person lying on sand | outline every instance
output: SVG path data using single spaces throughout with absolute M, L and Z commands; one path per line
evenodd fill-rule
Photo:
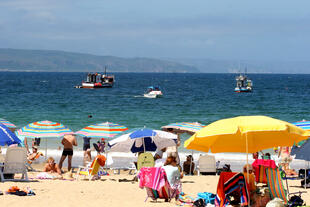
M 60 169 L 58 165 L 59 164 L 56 164 L 54 159 L 53 157 L 49 157 L 46 164 L 45 163 L 44 170 L 42 171 L 54 174 L 57 173 L 61 178 L 62 176 L 62 174 Z

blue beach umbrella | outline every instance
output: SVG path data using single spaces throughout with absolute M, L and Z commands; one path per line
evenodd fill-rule
M 171 133 L 158 130 L 147 129 L 145 127 L 144 129 L 140 129 L 135 131 L 131 133 L 125 134 L 107 143 L 110 148 L 111 149 L 108 151 L 114 152 L 133 152 L 131 153 L 150 151 L 155 151 L 158 149 L 162 149 L 166 147 L 173 146 L 175 146 L 177 142 L 177 135 Z
M 8 146 L 12 144 L 17 144 L 21 142 L 21 140 L 12 132 L 11 131 L 9 128 L 2 124 L 0 124 L 0 144 L 1 146 L 8 145 Z

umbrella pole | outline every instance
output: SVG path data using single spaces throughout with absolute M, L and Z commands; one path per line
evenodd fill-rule
M 246 135 L 246 158 L 247 166 L 246 164 L 247 172 L 247 181 L 249 181 L 249 175 L 248 160 L 248 141 L 247 132 Z M 250 203 L 251 201 L 249 196 L 249 202 L 248 206 L 250 206 Z
M 306 182 L 307 178 L 306 180 L 307 176 L 307 172 L 306 174 L 307 170 L 306 172 L 307 166 L 306 167 L 307 161 L 305 161 L 305 177 L 303 178 L 305 178 L 304 182 L 305 180 L 304 187 L 306 190 Z
M 144 138 L 142 138 L 143 142 L 144 154 L 145 152 L 145 145 Z
M 45 143 L 45 161 L 47 158 L 47 138 L 44 140 L 46 140 Z
M 192 166 L 193 154 L 193 150 L 191 150 L 192 158 L 190 162 L 190 170 L 189 175 L 193 175 L 191 174 Z M 184 172 L 184 169 L 183 170 Z

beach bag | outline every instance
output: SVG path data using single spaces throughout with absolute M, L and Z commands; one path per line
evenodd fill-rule
M 306 188 L 310 187 L 310 178 L 308 178 L 306 179 Z M 301 186 L 304 187 L 305 187 L 304 184 L 305 186 L 305 180 L 303 180 L 305 179 L 301 180 Z
M 205 207 L 206 205 L 205 201 L 203 201 L 205 200 L 201 198 L 199 199 L 195 201 L 194 200 L 193 207 Z
M 216 196 L 215 194 L 207 192 L 203 192 L 205 193 L 198 193 L 197 195 L 199 200 L 200 198 L 204 199 L 205 203 L 206 204 L 211 203 L 209 204 L 214 204 Z
M 295 195 L 293 196 L 292 196 L 288 202 L 288 207 L 293 207 L 302 206 L 304 205 L 304 201 L 302 200 L 300 196 Z

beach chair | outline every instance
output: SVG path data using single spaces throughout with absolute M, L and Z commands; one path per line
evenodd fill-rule
M 26 163 L 27 163 L 27 153 L 25 148 L 17 147 L 9 147 L 6 152 L 5 160 L 3 164 L 0 165 L 0 174 L 1 180 L 2 182 L 7 181 L 29 181 L 28 179 Z M 21 179 L 14 179 L 14 174 L 20 174 L 18 173 L 22 174 L 22 175 Z M 5 178 L 4 174 L 13 174 L 13 178 L 8 178 L 10 179 Z
M 299 196 L 306 191 L 302 191 L 293 193 L 289 193 L 288 183 L 287 185 L 287 189 L 285 189 L 283 183 L 280 171 L 278 168 L 274 169 L 270 168 L 266 168 L 267 182 L 269 188 L 271 199 L 275 198 L 275 197 L 279 198 L 283 200 L 285 204 L 287 204 L 289 199 L 290 199 L 290 195 L 299 194 Z
M 201 173 L 212 174 L 216 174 L 216 166 L 215 157 L 212 155 L 201 155 L 198 160 L 197 168 L 198 177 L 200 174 Z
M 175 186 L 171 186 L 168 181 L 165 170 L 163 168 L 159 167 L 144 167 L 140 169 L 138 176 L 140 181 L 139 182 L 139 187 L 141 188 L 145 188 L 147 193 L 147 198 L 146 196 L 145 203 L 149 197 L 154 201 L 157 201 L 157 199 L 164 199 L 165 201 L 169 201 L 174 198 L 177 199 L 181 191 L 181 182 L 179 181 Z
M 87 176 L 89 181 L 91 180 L 98 175 L 99 170 L 104 167 L 105 163 L 105 156 L 101 155 L 98 155 L 93 161 L 90 166 L 79 166 L 79 168 L 77 174 L 76 180 L 78 180 L 80 175 Z

